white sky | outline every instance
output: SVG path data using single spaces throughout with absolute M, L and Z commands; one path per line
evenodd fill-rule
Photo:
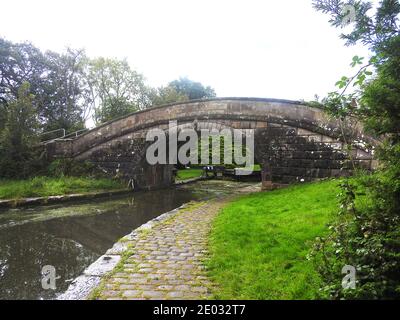
M 183 75 L 215 88 L 218 97 L 231 96 L 263 97 L 289 99 L 312 99 L 316 93 L 322 96 L 334 89 L 335 82 L 343 75 L 351 74 L 349 64 L 354 55 L 368 56 L 367 50 L 361 47 L 345 47 L 343 41 L 338 38 L 339 31 L 329 25 L 328 17 L 314 10 L 310 0 L 188 0 L 79 0 L 0 0 L 0 36 L 15 42 L 27 40 L 44 50 L 62 51 L 68 46 L 75 48 L 85 48 L 88 56 L 126 57 L 133 68 L 144 74 L 149 85 L 156 86 L 163 85 Z

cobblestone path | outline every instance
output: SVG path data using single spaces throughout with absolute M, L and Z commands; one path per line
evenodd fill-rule
M 95 291 L 91 298 L 104 299 L 205 299 L 210 297 L 210 288 L 211 284 L 207 279 L 202 262 L 206 255 L 206 243 L 212 220 L 227 200 L 218 199 L 207 202 L 190 204 L 188 207 L 180 209 L 177 213 L 168 219 L 157 224 L 149 230 L 141 234 L 140 239 L 132 243 L 119 264 L 111 275 L 105 278 L 102 283 Z

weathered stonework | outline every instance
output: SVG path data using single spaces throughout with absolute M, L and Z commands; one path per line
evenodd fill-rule
M 86 160 L 89 160 L 106 173 L 122 178 L 129 183 L 132 189 L 150 189 L 170 186 L 174 183 L 173 170 L 173 165 L 149 165 L 146 160 L 145 153 L 149 143 L 142 138 L 127 140 L 118 140 L 111 144 L 106 145 L 93 151 Z
M 255 129 L 255 147 L 256 161 L 262 165 L 264 181 L 286 184 L 295 181 L 305 181 L 327 177 L 349 175 L 355 166 L 373 170 L 376 163 L 373 159 L 372 148 L 380 142 L 365 134 L 361 125 L 356 119 L 351 119 L 349 123 L 344 124 L 330 117 L 320 109 L 310 107 L 300 102 L 270 99 L 244 98 L 222 98 L 173 104 L 157 107 L 134 113 L 127 116 L 104 124 L 72 140 L 58 140 L 46 145 L 50 156 L 59 156 L 92 161 L 111 175 L 120 175 L 128 181 L 133 181 L 137 188 L 149 188 L 167 186 L 173 183 L 172 166 L 166 165 L 149 166 L 144 159 L 146 144 L 144 140 L 147 130 L 154 128 L 167 129 L 170 120 L 178 121 L 178 129 L 189 127 L 197 129 L 206 128 Z M 345 142 L 353 142 L 358 147 L 347 151 Z
M 337 139 L 292 127 L 279 125 L 281 126 L 270 126 L 264 129 L 256 129 L 255 150 L 257 160 L 262 164 L 263 168 L 269 175 L 262 180 L 283 184 L 288 184 L 294 182 L 303 182 L 328 177 L 349 176 L 354 168 L 363 168 L 371 171 L 373 158 L 371 154 L 360 149 L 346 150 L 343 142 Z

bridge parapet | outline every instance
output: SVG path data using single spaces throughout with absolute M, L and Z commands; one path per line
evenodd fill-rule
M 129 145 L 125 143 L 136 139 L 143 140 L 148 129 L 155 128 L 167 129 L 169 121 L 175 120 L 181 125 L 189 125 L 194 123 L 204 126 L 216 126 L 238 129 L 255 129 L 257 133 L 256 150 L 259 164 L 268 160 L 270 168 L 275 169 L 275 174 L 270 175 L 277 179 L 282 178 L 289 182 L 294 179 L 307 179 L 348 174 L 347 170 L 340 172 L 336 153 L 341 153 L 343 161 L 350 158 L 359 161 L 361 167 L 371 169 L 374 165 L 371 147 L 378 143 L 376 139 L 365 134 L 361 124 L 354 118 L 348 123 L 344 124 L 326 114 L 323 110 L 310 107 L 300 102 L 284 100 L 248 98 L 220 98 L 207 100 L 186 102 L 156 107 L 134 113 L 104 124 L 91 130 L 72 140 L 62 141 L 57 141 L 49 145 L 50 154 L 88 160 L 108 159 L 108 167 L 117 169 L 121 167 L 121 161 L 116 156 L 114 160 L 109 157 L 103 157 L 107 153 L 124 153 L 123 149 L 117 152 L 118 146 Z M 350 141 L 358 143 L 358 147 L 351 150 L 344 150 L 343 143 Z M 298 170 L 298 163 L 308 164 Z M 137 162 L 133 165 L 144 166 L 143 162 Z M 170 175 L 162 173 L 162 174 L 170 179 Z M 129 165 L 124 162 L 124 167 Z M 99 157 L 100 152 L 104 155 Z M 315 158 L 317 153 L 319 158 Z M 278 135 L 274 134 L 279 131 Z
M 323 110 L 312 108 L 299 102 L 284 100 L 240 98 L 215 99 L 175 104 L 151 108 L 143 111 L 137 112 L 104 124 L 93 129 L 73 140 L 71 152 L 73 156 L 77 156 L 89 149 L 111 140 L 138 131 L 165 125 L 171 120 L 176 120 L 180 122 L 191 122 L 197 120 L 231 121 L 231 126 L 241 130 L 243 123 L 247 121 L 246 125 L 255 128 L 259 123 L 266 122 L 281 124 L 301 128 L 335 138 L 341 135 L 340 125 L 338 121 L 329 117 Z M 363 133 L 362 125 L 355 121 L 343 129 L 351 139 L 373 143 L 375 142 Z

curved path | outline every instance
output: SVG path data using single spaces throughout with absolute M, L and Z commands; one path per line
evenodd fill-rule
M 205 202 L 193 203 L 179 210 L 172 216 L 166 220 L 155 224 L 152 228 L 142 233 L 138 240 L 134 241 L 128 245 L 128 250 L 122 255 L 124 256 L 112 273 L 105 277 L 100 285 L 92 294 L 90 298 L 97 299 L 117 300 L 122 299 L 205 299 L 211 297 L 212 283 L 208 280 L 203 262 L 207 257 L 207 238 L 210 231 L 212 221 L 219 211 L 231 197 L 225 197 Z M 237 192 L 244 193 L 258 191 L 259 187 L 251 186 Z

